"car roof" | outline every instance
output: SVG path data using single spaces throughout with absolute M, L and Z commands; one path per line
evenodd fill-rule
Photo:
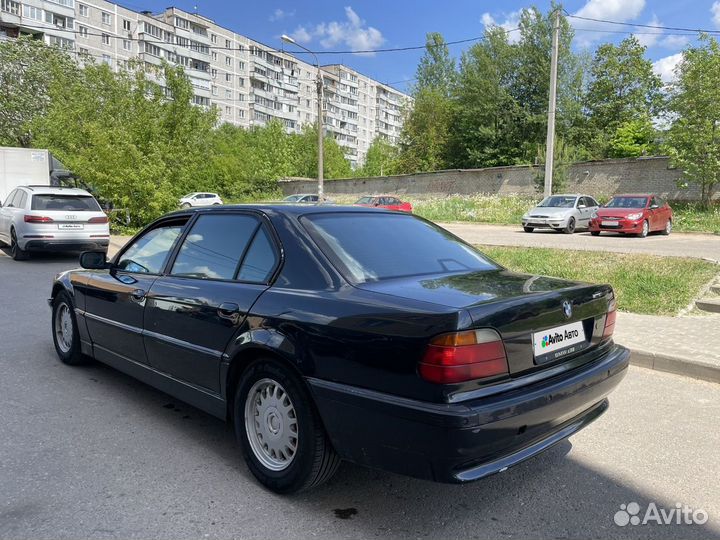
M 612 196 L 613 198 L 616 197 L 646 197 L 657 196 L 651 193 L 626 193 L 624 194 L 617 194 Z
M 29 185 L 27 186 L 17 186 L 27 190 L 33 194 L 44 195 L 56 195 L 60 194 L 65 195 L 92 196 L 88 191 L 78 188 L 58 186 L 47 186 Z
M 347 213 L 359 213 L 376 212 L 397 215 L 409 215 L 407 214 L 384 209 L 361 207 L 349 205 L 321 204 L 308 204 L 302 205 L 290 203 L 258 203 L 226 205 L 211 207 L 197 207 L 178 210 L 166 215 L 171 216 L 191 215 L 197 213 L 209 213 L 224 212 L 236 210 L 248 210 L 270 214 L 289 215 L 294 215 L 298 216 L 302 215 L 326 213 L 334 213 L 338 214 Z

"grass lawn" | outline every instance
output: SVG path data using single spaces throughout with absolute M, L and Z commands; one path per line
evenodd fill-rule
M 658 315 L 675 315 L 698 295 L 699 291 L 720 272 L 720 267 L 711 263 L 696 259 L 630 254 L 608 253 L 540 248 L 529 248 L 478 246 L 480 250 L 504 266 L 514 271 L 552 276 L 574 280 L 599 283 L 609 283 L 615 289 L 619 310 L 636 313 Z
M 430 220 L 440 222 L 465 221 L 519 226 L 522 215 L 539 202 L 540 197 L 517 196 L 493 196 L 481 195 L 465 196 L 455 195 L 440 199 L 409 199 L 413 205 L 415 213 Z M 702 232 L 720 234 L 720 204 L 709 210 L 703 210 L 695 203 L 670 202 L 675 217 L 674 230 L 680 232 Z

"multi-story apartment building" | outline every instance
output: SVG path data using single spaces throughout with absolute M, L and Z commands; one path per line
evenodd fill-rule
M 299 132 L 303 126 L 317 122 L 317 68 L 289 53 L 267 46 L 219 25 L 207 18 L 172 7 L 158 14 L 145 11 L 135 11 L 105 0 L 0 0 L 0 39 L 31 34 L 51 45 L 68 49 L 81 60 L 91 57 L 116 69 L 132 58 L 157 67 L 164 61 L 183 66 L 194 88 L 194 104 L 205 107 L 216 106 L 221 121 L 245 127 L 263 125 L 274 119 L 281 121 L 289 132 Z M 381 136 L 396 144 L 402 126 L 401 107 L 411 99 L 406 95 L 341 64 L 321 66 L 324 91 L 323 128 L 343 147 L 346 156 L 355 167 L 362 164 L 373 138 Z

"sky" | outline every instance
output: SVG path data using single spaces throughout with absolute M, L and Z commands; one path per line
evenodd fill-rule
M 525 2 L 516 0 L 495 1 L 485 0 L 414 0 L 346 0 L 342 1 L 318 0 L 269 0 L 258 2 L 221 0 L 118 0 L 130 9 L 158 12 L 171 5 L 206 16 L 225 27 L 268 45 L 294 52 L 293 46 L 282 43 L 280 36 L 287 33 L 314 52 L 341 51 L 320 56 L 321 64 L 343 63 L 367 75 L 404 91 L 410 91 L 422 50 L 353 54 L 351 52 L 387 48 L 423 46 L 427 32 L 441 32 L 448 42 L 480 37 L 486 25 L 497 25 L 507 29 L 515 28 L 521 9 L 534 5 L 546 13 L 550 7 L 550 1 Z M 683 32 L 637 27 L 632 25 L 667 26 L 708 30 L 720 30 L 720 0 L 569 0 L 562 4 L 569 13 L 583 17 L 621 22 L 629 26 L 611 25 L 576 19 L 570 19 L 576 30 L 574 45 L 576 50 L 593 49 L 598 43 L 619 41 L 633 32 L 647 48 L 647 55 L 665 82 L 669 81 L 683 48 L 695 41 L 697 34 L 677 35 Z M 451 53 L 457 58 L 471 43 L 451 45 Z

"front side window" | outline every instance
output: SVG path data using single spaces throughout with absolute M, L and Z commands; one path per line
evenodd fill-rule
M 170 273 L 175 276 L 192 277 L 206 279 L 234 279 L 238 273 L 240 261 L 247 247 L 260 224 L 257 218 L 249 215 L 233 214 L 221 215 L 201 215 L 195 223 L 182 244 Z
M 332 213 L 309 215 L 302 220 L 327 256 L 332 260 L 349 281 L 357 283 L 419 275 L 429 275 L 491 270 L 499 268 L 476 250 L 435 225 L 410 215 L 359 213 Z
M 97 212 L 102 210 L 96 200 L 91 195 L 74 195 L 52 194 L 38 194 L 32 196 L 31 210 L 83 211 Z
M 162 271 L 166 260 L 175 242 L 181 233 L 185 222 L 174 222 L 170 224 L 152 229 L 144 234 L 126 249 L 118 260 L 116 266 L 121 269 L 129 272 L 158 274 Z
M 13 200 L 18 190 L 13 190 L 8 196 L 5 201 L 4 206 L 9 207 L 13 207 Z

